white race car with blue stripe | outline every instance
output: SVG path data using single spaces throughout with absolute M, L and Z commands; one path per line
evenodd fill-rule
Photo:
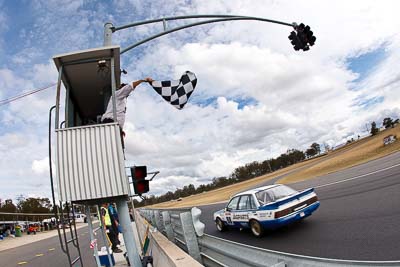
M 226 230 L 230 227 L 241 228 L 250 228 L 253 234 L 258 237 L 263 235 L 264 229 L 275 229 L 288 224 L 305 218 L 313 213 L 320 205 L 316 194 L 312 188 L 299 192 L 285 185 L 276 184 L 257 188 L 236 194 L 230 200 L 225 208 L 214 213 L 214 219 L 217 229 L 222 232 Z

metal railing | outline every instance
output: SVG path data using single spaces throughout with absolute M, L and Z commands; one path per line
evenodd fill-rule
M 205 266 L 214 267 L 230 266 L 235 267 L 263 267 L 267 266 L 274 267 L 315 267 L 319 266 L 326 267 L 367 267 L 372 266 L 377 267 L 400 266 L 400 261 L 356 261 L 332 259 L 313 257 L 275 251 L 242 244 L 213 236 L 204 233 L 204 225 L 199 220 L 201 210 L 197 208 L 190 209 L 139 209 L 140 214 L 154 227 L 191 256 Z

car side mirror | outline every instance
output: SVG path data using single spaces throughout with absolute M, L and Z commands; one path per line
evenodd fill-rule
M 230 208 L 226 207 L 225 210 L 226 211 L 228 212 L 232 210 Z

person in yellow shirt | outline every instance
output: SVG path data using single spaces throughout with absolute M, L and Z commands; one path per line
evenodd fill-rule
M 102 225 L 106 231 L 109 238 L 112 244 L 112 251 L 115 253 L 119 253 L 124 252 L 116 246 L 118 245 L 117 238 L 117 233 L 116 233 L 114 228 L 112 225 L 112 221 L 109 212 L 108 208 L 109 204 L 107 203 L 103 203 L 101 209 L 101 221 Z

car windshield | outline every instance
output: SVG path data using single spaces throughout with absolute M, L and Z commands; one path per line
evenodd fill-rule
M 274 202 L 278 200 L 294 194 L 298 193 L 297 191 L 291 188 L 284 185 L 279 185 L 281 186 L 277 186 L 255 193 L 256 197 L 260 204 L 260 205 L 264 205 L 270 202 Z

